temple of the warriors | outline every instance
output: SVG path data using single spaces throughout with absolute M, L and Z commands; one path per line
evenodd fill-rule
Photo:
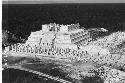
M 19 43 L 6 47 L 5 52 L 6 53 L 10 53 L 14 56 L 31 57 L 36 58 L 36 57 L 41 59 L 42 57 L 56 60 L 76 61 L 91 61 L 96 62 L 100 64 L 109 64 L 108 60 L 109 61 L 111 61 L 111 58 L 109 58 L 113 55 L 110 53 L 108 48 L 103 46 L 103 47 L 96 45 L 96 42 L 94 43 L 95 45 L 92 44 L 95 39 L 93 39 L 97 36 L 93 37 L 90 31 L 84 28 L 81 29 L 79 24 L 63 25 L 64 24 L 49 23 L 51 24 L 46 24 L 42 25 L 42 26 L 40 31 L 32 32 L 31 31 L 31 35 L 27 38 L 29 39 L 24 43 L 25 44 Z M 118 60 L 121 62 L 119 63 L 124 63 L 120 61 L 122 60 Z M 107 57 L 103 59 L 102 57 L 106 57 L 105 56 Z M 116 63 L 111 63 L 114 64 Z
M 31 31 L 31 35 L 27 38 L 29 39 L 24 43 L 26 44 L 20 44 L 22 43 L 15 44 L 8 47 L 5 49 L 7 50 L 18 53 L 29 54 L 37 54 L 43 56 L 41 55 L 48 56 L 53 56 L 59 58 L 59 57 L 64 58 L 70 57 L 73 56 L 76 58 L 76 57 L 80 57 L 79 58 L 87 52 L 85 51 L 80 50 L 81 45 L 82 46 L 86 46 L 90 42 L 92 41 L 92 38 L 89 31 L 84 28 L 80 29 L 80 27 L 79 23 L 77 24 L 66 25 L 53 23 L 49 23 L 51 24 L 46 24 L 42 25 L 42 26 L 40 31 L 32 32 Z
M 70 47 L 71 45 L 74 48 L 78 46 L 76 45 L 86 45 L 93 39 L 90 37 L 90 33 L 85 29 L 80 29 L 80 25 L 78 24 L 65 25 L 61 25 L 53 23 L 54 24 L 50 23 L 52 24 L 46 24 L 42 25 L 42 30 L 34 32 L 31 32 L 31 34 L 28 39 L 26 43 L 27 44 L 39 45 L 44 46 L 42 45 L 46 46 L 45 45 L 49 46 L 52 45 L 53 42 L 56 46 L 59 46 L 63 48 L 66 46 Z

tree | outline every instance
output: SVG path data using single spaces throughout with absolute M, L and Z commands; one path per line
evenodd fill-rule
M 7 42 L 9 36 L 7 30 L 2 30 L 2 45 L 6 46 L 4 45 L 8 44 L 8 40 Z

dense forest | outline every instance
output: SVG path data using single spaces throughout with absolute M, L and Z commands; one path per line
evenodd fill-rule
M 2 27 L 3 29 L 8 30 L 12 33 L 14 33 L 20 35 L 29 35 L 31 31 L 33 31 L 40 30 L 42 24 L 51 23 L 68 24 L 80 23 L 81 26 L 87 28 L 98 28 L 102 27 L 108 29 L 110 33 L 111 32 L 112 32 L 120 30 L 125 30 L 125 4 L 3 4 L 2 7 Z

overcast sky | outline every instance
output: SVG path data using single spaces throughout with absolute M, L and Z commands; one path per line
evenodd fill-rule
M 51 3 L 125 3 L 125 0 L 2 0 L 3 2 L 3 4 L 9 4 L 7 3 L 12 4 L 38 4 Z

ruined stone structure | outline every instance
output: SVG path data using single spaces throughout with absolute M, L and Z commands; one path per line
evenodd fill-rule
M 46 39 L 46 43 L 48 40 L 48 43 L 52 42 L 53 38 L 54 39 L 54 43 L 67 44 L 83 45 L 85 45 L 93 39 L 90 37 L 90 33 L 86 30 L 84 29 L 80 29 L 79 24 L 63 25 L 61 25 L 53 23 L 54 24 L 48 24 L 42 25 L 42 30 L 34 32 L 31 32 L 31 34 L 28 39 L 26 43 L 31 43 L 36 44 L 44 42 L 44 44 Z
M 41 55 L 41 58 L 43 54 L 46 54 L 46 56 L 51 55 L 57 58 L 65 58 L 69 59 L 69 57 L 75 58 L 79 57 L 80 58 L 82 53 L 83 56 L 86 52 L 83 51 L 83 53 L 80 49 L 80 46 L 84 46 L 88 44 L 92 39 L 90 36 L 89 32 L 85 29 L 80 29 L 80 25 L 78 24 L 65 25 L 61 24 L 49 23 L 51 24 L 46 24 L 42 25 L 42 30 L 34 32 L 31 32 L 31 34 L 28 38 L 28 39 L 25 44 L 15 44 L 9 47 L 8 46 L 9 50 L 9 51 L 18 52 L 18 53 L 31 54 L 36 54 Z

